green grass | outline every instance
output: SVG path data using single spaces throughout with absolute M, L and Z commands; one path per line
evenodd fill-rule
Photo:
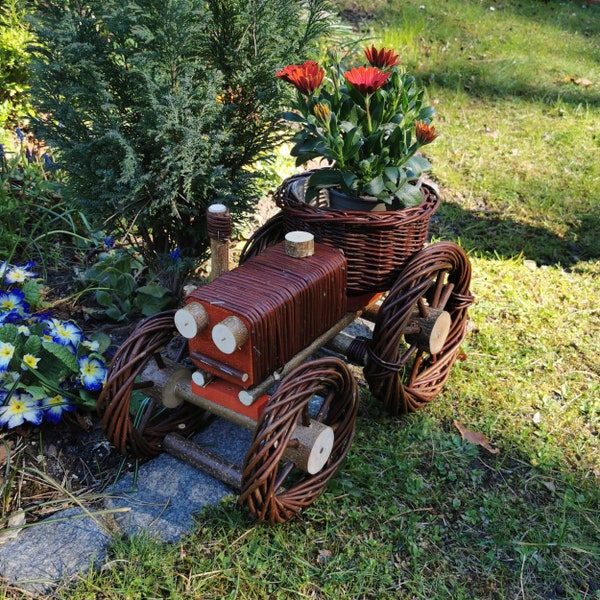
M 232 500 L 200 515 L 196 530 L 176 545 L 166 546 L 141 538 L 113 543 L 111 560 L 101 573 L 91 571 L 77 587 L 66 590 L 64 597 L 127 599 L 174 598 L 232 599 L 369 598 L 592 598 L 597 579 L 598 529 L 598 491 L 580 491 L 573 481 L 554 472 L 541 472 L 516 452 L 493 456 L 462 440 L 455 431 L 445 429 L 426 412 L 401 421 L 390 419 L 374 424 L 366 404 L 364 416 L 359 419 L 357 439 L 344 467 L 331 483 L 328 492 L 302 514 L 301 518 L 276 528 L 255 522 Z
M 404 1 L 368 4 L 373 17 L 361 33 L 397 47 L 409 69 L 427 83 L 430 99 L 436 104 L 439 138 L 427 149 L 444 202 L 432 226 L 433 238 L 459 241 L 470 254 L 474 270 L 472 290 L 478 300 L 471 311 L 471 331 L 443 393 L 421 413 L 402 419 L 387 419 L 366 393 L 362 399 L 356 439 L 347 459 L 324 494 L 296 520 L 275 528 L 256 523 L 232 500 L 200 514 L 196 530 L 176 545 L 162 545 L 142 538 L 114 541 L 107 566 L 56 592 L 57 597 L 77 599 L 224 598 L 294 598 L 518 599 L 600 599 L 600 360 L 600 52 L 600 6 L 573 2 L 447 0 L 442 2 Z M 494 455 L 460 439 L 454 420 L 487 436 L 500 453 Z M 338 1 L 338 5 L 360 10 L 362 3 Z M 590 86 L 573 83 L 581 77 L 593 82 Z

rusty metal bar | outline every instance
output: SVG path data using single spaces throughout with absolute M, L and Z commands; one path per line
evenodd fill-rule
M 199 469 L 237 491 L 241 490 L 242 486 L 242 471 L 240 466 L 219 455 L 212 452 L 193 442 L 187 440 L 175 433 L 170 433 L 164 438 L 163 445 L 164 449 L 170 454 L 194 467 Z
M 230 376 L 242 383 L 247 382 L 249 377 L 248 373 L 243 372 L 233 367 L 206 355 L 196 351 L 191 353 L 191 358 L 206 366 L 217 370 L 222 373 Z
M 319 349 L 324 346 L 326 342 L 340 332 L 357 318 L 360 313 L 349 312 L 330 329 L 315 339 L 314 342 L 298 353 L 291 359 L 276 373 L 270 375 L 262 382 L 254 387 L 239 392 L 239 398 L 243 405 L 249 406 L 268 391 L 274 384 L 307 359 Z

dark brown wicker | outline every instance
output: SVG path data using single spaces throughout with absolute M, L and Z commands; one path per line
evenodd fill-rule
M 137 327 L 117 351 L 110 366 L 108 379 L 98 400 L 98 409 L 103 411 L 102 427 L 108 439 L 123 454 L 129 454 L 139 458 L 148 458 L 158 455 L 162 450 L 162 443 L 165 436 L 172 431 L 192 433 L 203 428 L 211 416 L 195 406 L 185 404 L 175 409 L 167 409 L 147 397 L 140 405 L 142 412 L 132 410 L 132 395 L 135 390 L 153 386 L 151 382 L 138 381 L 140 375 L 148 362 L 155 359 L 160 366 L 160 353 L 177 333 L 174 327 L 174 310 L 156 314 L 141 321 Z
M 336 358 L 328 357 L 304 363 L 289 373 L 269 400 L 257 424 L 251 445 L 244 462 L 241 492 L 239 502 L 246 505 L 257 518 L 274 524 L 287 521 L 319 496 L 349 451 L 355 432 L 355 423 L 358 407 L 358 391 L 356 383 L 346 364 Z M 323 403 L 314 419 L 332 427 L 335 437 L 331 454 L 322 470 L 312 475 L 302 472 L 292 463 L 283 460 L 285 450 L 298 423 L 309 424 L 309 403 L 315 395 L 323 397 Z
M 467 330 L 467 312 L 474 299 L 470 292 L 471 266 L 465 252 L 453 242 L 439 242 L 428 246 L 409 260 L 381 306 L 371 342 L 368 348 L 369 361 L 364 371 L 371 393 L 383 402 L 387 411 L 394 415 L 412 412 L 422 408 L 440 392 L 456 359 Z M 447 311 L 451 318 L 451 327 L 444 346 L 438 354 L 432 355 L 402 341 L 413 310 L 417 306 L 425 312 L 428 307 Z
M 313 203 L 305 203 L 303 197 L 303 183 L 311 174 L 304 173 L 285 180 L 277 191 L 276 200 L 284 215 L 284 227 L 286 231 L 303 230 L 313 233 L 316 240 L 342 249 L 348 259 L 348 290 L 350 294 L 359 294 L 386 291 L 391 288 L 407 259 L 422 248 L 427 236 L 429 221 L 439 206 L 439 197 L 433 188 L 423 183 L 422 189 L 424 200 L 421 205 L 406 209 L 377 212 L 348 211 L 329 208 L 325 190 Z

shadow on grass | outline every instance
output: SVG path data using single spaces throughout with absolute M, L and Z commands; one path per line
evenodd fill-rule
M 506 80 L 500 75 L 494 80 L 494 73 L 490 71 L 489 66 L 482 62 L 470 64 L 458 72 L 441 71 L 440 69 L 419 72 L 419 76 L 425 83 L 434 81 L 437 86 L 453 90 L 462 90 L 473 97 L 480 98 L 499 99 L 515 97 L 544 102 L 550 106 L 559 102 L 564 105 L 596 107 L 600 106 L 600 92 L 597 87 L 593 89 L 567 81 L 545 84 L 529 80 L 525 81 L 520 79 Z
M 567 269 L 582 261 L 600 259 L 600 245 L 597 238 L 597 233 L 600 229 L 600 215 L 594 214 L 586 215 L 580 218 L 577 226 L 569 230 L 565 236 L 560 236 L 544 227 L 522 223 L 504 215 L 497 211 L 468 211 L 455 202 L 444 202 L 432 220 L 430 229 L 432 236 L 438 239 L 459 241 L 465 250 L 474 252 L 478 255 L 491 258 L 508 258 L 520 255 L 541 265 L 560 265 Z

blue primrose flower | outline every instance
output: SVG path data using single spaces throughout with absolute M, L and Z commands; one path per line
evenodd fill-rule
M 25 136 L 20 127 L 16 127 L 15 129 L 15 133 L 20 141 L 23 142 L 25 138 Z
M 169 253 L 169 256 L 175 261 L 177 261 L 180 257 L 181 249 L 178 247 L 176 247 L 173 251 Z
M 46 153 L 45 152 L 42 156 L 42 157 L 46 166 L 51 166 L 54 164 L 52 158 Z
M 52 318 L 47 321 L 48 328 L 46 332 L 51 338 L 53 342 L 66 347 L 71 347 L 74 351 L 82 339 L 83 336 L 81 331 L 72 321 L 62 321 L 56 318 Z
M 7 323 L 16 323 L 22 320 L 23 316 L 21 315 L 19 310 L 13 309 L 14 310 L 4 311 L 0 312 L 0 325 Z
M 3 159 L 5 156 L 4 146 L 1 143 L 0 145 L 0 159 Z
M 110 250 L 114 248 L 115 244 L 115 240 L 110 237 L 106 237 L 102 239 L 106 250 Z
M 29 310 L 29 306 L 27 302 L 25 302 L 25 294 L 20 290 L 14 290 L 8 291 L 0 290 L 0 311 L 4 312 L 15 311 L 21 311 L 25 313 Z
M 17 427 L 27 421 L 35 425 L 39 425 L 43 417 L 43 412 L 39 402 L 26 392 L 15 392 L 10 398 L 7 404 L 0 407 L 0 425 L 6 425 L 10 428 Z
M 103 361 L 98 358 L 87 356 L 81 356 L 78 360 L 79 367 L 80 369 L 79 378 L 82 385 L 86 390 L 95 391 L 100 390 L 106 379 L 107 373 L 107 369 L 104 364 Z
M 7 370 L 7 369 L 15 351 L 15 346 L 9 342 L 0 342 L 0 372 Z
M 61 419 L 64 412 L 73 412 L 76 408 L 75 404 L 66 398 L 58 394 L 52 397 L 46 397 L 42 403 L 43 415 L 47 422 L 54 424 L 58 423 Z
M 6 270 L 4 275 L 6 283 L 11 284 L 16 284 L 23 283 L 27 280 L 35 277 L 35 273 L 29 270 L 30 268 L 34 266 L 34 262 L 30 260 L 26 265 L 20 266 L 17 265 L 11 266 Z

